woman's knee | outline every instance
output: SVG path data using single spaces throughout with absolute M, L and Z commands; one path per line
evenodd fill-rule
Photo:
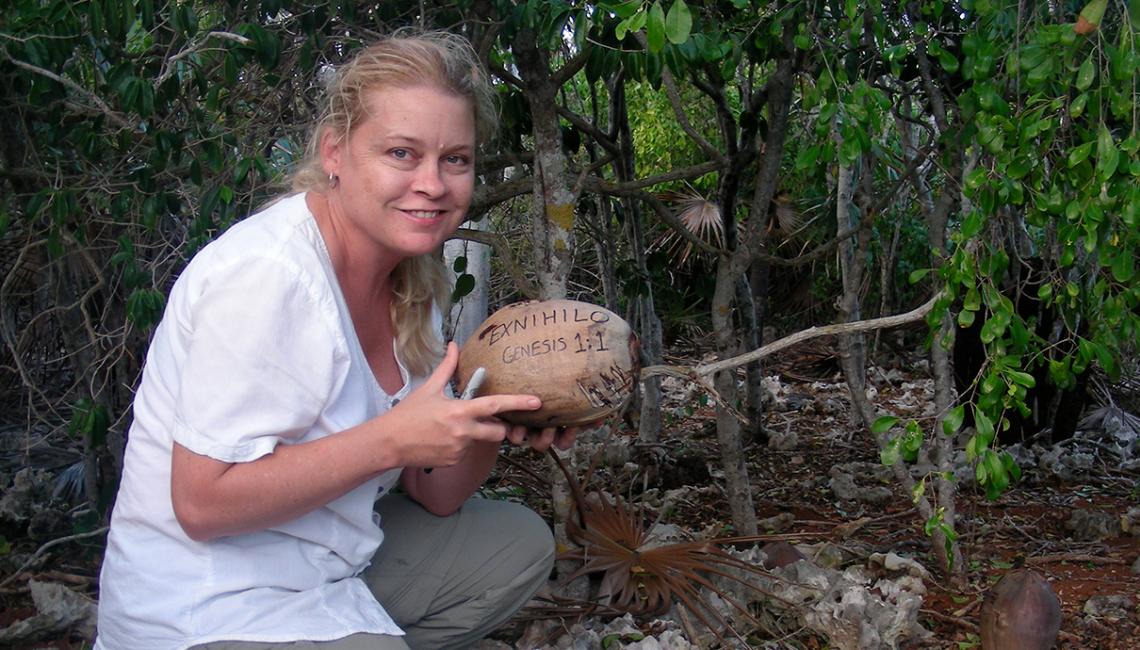
M 474 510 L 474 514 L 481 519 L 481 526 L 486 527 L 489 533 L 496 536 L 510 536 L 513 548 L 512 553 L 520 563 L 539 565 L 545 565 L 548 573 L 554 561 L 555 543 L 549 524 L 538 514 L 525 506 L 511 502 L 480 499 L 472 499 L 464 507 Z

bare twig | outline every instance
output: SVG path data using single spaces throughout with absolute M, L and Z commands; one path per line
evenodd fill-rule
M 2 588 L 14 580 L 37 561 L 39 558 L 51 548 L 66 543 L 102 535 L 108 531 L 109 526 L 104 526 L 98 529 L 56 539 L 48 542 L 43 545 L 21 566 L 12 574 L 0 582 L 0 588 Z
M 808 340 L 829 335 L 889 328 L 920 321 L 929 313 L 942 294 L 938 293 L 920 306 L 908 312 L 896 315 L 843 323 L 812 327 L 784 337 L 750 352 L 726 359 L 694 367 L 671 365 L 657 365 L 644 367 L 641 372 L 641 379 L 657 375 L 669 375 L 689 378 L 694 380 L 713 375 L 720 371 L 741 366 L 759 360 Z
M 1125 560 L 1114 557 L 1107 557 L 1084 554 L 1054 554 L 1028 558 L 1025 560 L 1025 564 L 1034 565 L 1065 562 L 1074 562 L 1096 564 L 1127 564 Z
M 160 85 L 168 79 L 175 71 L 175 64 L 180 60 L 203 49 L 207 40 L 216 39 L 231 41 L 247 47 L 253 45 L 253 41 L 246 37 L 229 32 L 219 31 L 210 31 L 196 42 L 171 57 L 165 62 L 163 70 L 157 79 L 155 85 Z
M 8 56 L 11 63 L 18 67 L 53 80 L 82 95 L 92 101 L 98 108 L 105 115 L 113 122 L 123 128 L 131 130 L 137 130 L 124 116 L 114 110 L 98 96 L 69 79 L 48 70 Z

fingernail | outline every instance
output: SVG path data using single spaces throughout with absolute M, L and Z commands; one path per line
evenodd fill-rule
M 541 406 L 541 401 L 537 398 L 532 398 L 528 400 L 528 405 L 532 407 L 536 408 Z

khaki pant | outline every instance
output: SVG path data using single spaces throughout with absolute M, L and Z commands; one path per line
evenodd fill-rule
M 398 625 L 406 632 L 406 636 L 359 634 L 328 642 L 275 643 L 224 641 L 195 646 L 192 650 L 419 650 L 468 647 L 503 623 L 521 607 L 547 578 L 553 562 L 554 545 L 548 526 L 537 514 L 518 504 L 474 498 L 468 501 L 457 514 L 447 517 L 435 517 L 401 494 L 382 497 L 376 508 L 381 515 L 385 538 L 364 577 L 370 589 Z

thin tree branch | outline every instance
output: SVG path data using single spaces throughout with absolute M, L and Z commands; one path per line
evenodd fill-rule
M 682 129 L 707 156 L 721 164 L 725 163 L 725 157 L 723 152 L 708 141 L 692 126 L 684 110 L 682 99 L 675 80 L 668 66 L 663 66 L 661 71 L 663 85 L 677 120 Z M 648 49 L 648 43 L 645 35 L 639 32 L 635 35 L 642 47 Z
M 631 195 L 639 190 L 663 183 L 696 178 L 707 173 L 722 170 L 725 160 L 714 160 L 707 162 L 672 170 L 666 173 L 622 183 L 612 183 L 602 180 L 586 184 L 587 188 L 600 193 L 615 195 Z
M 845 323 L 815 326 L 784 337 L 750 352 L 723 360 L 697 366 L 661 365 L 648 366 L 642 369 L 640 376 L 643 380 L 648 377 L 658 375 L 668 375 L 693 379 L 710 376 L 721 371 L 745 365 L 762 359 L 811 339 L 831 335 L 891 328 L 923 320 L 941 296 L 939 292 L 922 305 L 906 313 Z
M 78 93 L 88 98 L 98 107 L 99 111 L 106 115 L 111 121 L 123 128 L 134 131 L 138 131 L 123 115 L 115 111 L 99 97 L 71 80 L 48 70 L 8 56 L 8 60 L 18 67 L 53 80 Z
M 467 228 L 458 228 L 451 238 L 485 244 L 493 248 L 505 270 L 514 282 L 516 287 L 526 299 L 535 300 L 539 298 L 539 291 L 532 281 L 527 277 L 515 259 L 505 238 L 501 234 Z
M 204 35 L 194 43 L 165 61 L 162 71 L 154 84 L 159 86 L 168 79 L 175 71 L 175 64 L 180 60 L 203 49 L 207 41 L 213 38 L 231 41 L 247 47 L 253 45 L 253 41 L 246 37 L 234 33 L 222 31 L 211 31 Z
M 492 206 L 502 202 L 533 191 L 533 178 L 528 175 L 493 185 L 484 185 L 477 189 L 473 198 L 469 211 L 469 215 L 477 215 L 487 210 Z
M 585 66 L 590 54 L 590 47 L 583 47 L 581 51 L 565 63 L 562 67 L 552 74 L 552 83 L 561 86 L 565 85 L 575 74 Z
M 98 529 L 65 537 L 49 541 L 42 546 L 12 574 L 0 582 L 0 588 L 4 587 L 14 580 L 39 559 L 45 552 L 51 548 L 64 543 L 80 540 L 101 535 L 108 531 L 110 527 L 104 526 Z
M 584 118 L 570 110 L 562 106 L 558 106 L 557 109 L 560 116 L 568 120 L 575 127 L 593 137 L 598 144 L 615 158 L 620 158 L 621 154 L 618 145 L 606 134 L 601 131 L 593 124 Z

